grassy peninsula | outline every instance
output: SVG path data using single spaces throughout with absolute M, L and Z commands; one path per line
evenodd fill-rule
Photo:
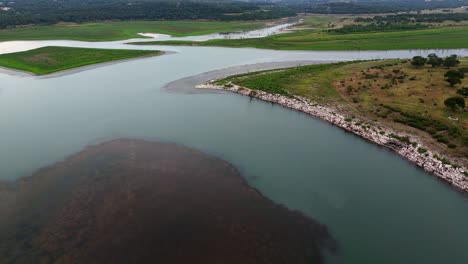
M 133 38 L 144 38 L 137 33 L 160 33 L 180 37 L 180 36 L 199 35 L 209 34 L 219 32 L 240 31 L 257 29 L 265 26 L 265 22 L 261 22 L 251 21 L 247 22 L 243 21 L 225 22 L 215 21 L 117 21 L 115 22 L 77 23 L 62 23 L 54 25 L 43 25 L 22 27 L 0 30 L 0 41 L 19 40 L 50 40 L 61 39 L 87 41 L 104 41 L 123 40 Z
M 356 122 L 355 118 L 369 121 L 369 125 L 374 122 L 409 135 L 413 135 L 438 152 L 461 161 L 466 165 L 468 157 L 468 113 L 463 105 L 446 104 L 446 100 L 450 98 L 458 98 L 458 102 L 468 95 L 468 78 L 460 78 L 452 88 L 448 80 L 447 73 L 451 71 L 458 74 L 468 72 L 468 59 L 459 59 L 459 64 L 448 68 L 441 65 L 432 66 L 425 64 L 415 65 L 412 60 L 393 60 L 354 62 L 306 66 L 245 74 L 229 77 L 216 82 L 226 87 L 234 85 L 286 96 L 293 96 L 297 95 L 322 104 L 330 105 L 343 110 L 348 117 L 347 122 Z M 399 138 L 403 143 L 414 144 L 407 138 Z M 451 160 L 442 160 L 447 164 L 451 164 Z M 419 152 L 424 153 L 427 149 L 421 148 Z
M 0 55 L 0 66 L 2 67 L 29 72 L 38 75 L 42 75 L 70 69 L 100 63 L 147 56 L 155 56 L 161 54 L 161 51 L 130 50 L 100 49 L 61 47 L 49 46 L 32 50 Z

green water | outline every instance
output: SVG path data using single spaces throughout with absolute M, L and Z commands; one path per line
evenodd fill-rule
M 228 160 L 240 169 L 252 185 L 274 200 L 307 213 L 327 225 L 340 243 L 339 255 L 331 259 L 330 263 L 439 263 L 468 264 L 468 201 L 467 197 L 422 171 L 391 152 L 368 143 L 324 122 L 284 108 L 232 94 L 176 94 L 159 91 L 164 84 L 183 77 L 230 66 L 271 60 L 375 58 L 379 53 L 313 53 L 260 51 L 251 49 L 181 48 L 179 54 L 127 62 L 54 78 L 35 78 L 0 75 L 0 178 L 9 180 L 28 175 L 37 169 L 62 159 L 90 144 L 114 138 L 129 137 L 175 142 L 200 149 Z M 413 53 L 382 53 L 384 57 L 411 56 Z

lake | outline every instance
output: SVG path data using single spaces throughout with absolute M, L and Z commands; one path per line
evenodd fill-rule
M 163 56 L 130 61 L 68 74 L 59 74 L 48 77 L 36 77 L 0 74 L 0 180 L 11 180 L 31 174 L 39 168 L 52 164 L 92 144 L 116 138 L 138 138 L 171 142 L 199 149 L 227 160 L 239 169 L 251 185 L 268 197 L 293 209 L 298 209 L 326 224 L 339 243 L 340 250 L 337 256 L 330 258 L 329 263 L 439 263 L 468 264 L 468 200 L 466 195 L 460 193 L 391 152 L 370 143 L 319 120 L 300 113 L 267 103 L 232 94 L 207 93 L 187 94 L 161 91 L 163 85 L 178 79 L 215 70 L 239 65 L 277 61 L 316 60 L 321 61 L 390 58 L 408 58 L 433 52 L 425 51 L 299 52 L 201 47 L 128 46 L 120 42 L 32 41 L 32 42 L 0 42 L 0 50 L 5 53 L 49 45 L 113 48 L 155 49 L 170 50 L 176 53 Z M 468 50 L 434 51 L 441 55 L 458 54 L 468 56 Z

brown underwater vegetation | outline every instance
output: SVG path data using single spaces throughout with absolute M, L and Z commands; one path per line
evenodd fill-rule
M 322 263 L 324 250 L 334 250 L 336 246 L 325 226 L 300 213 L 276 204 L 248 186 L 236 169 L 227 162 L 193 149 L 171 144 L 125 139 L 110 142 L 88 148 L 62 162 L 39 171 L 33 175 L 13 182 L 0 184 L 0 259 L 2 263 L 149 263 L 270 263 Z

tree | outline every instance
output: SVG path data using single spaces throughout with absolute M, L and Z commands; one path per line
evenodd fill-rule
M 417 56 L 413 57 L 411 64 L 414 66 L 419 67 L 421 67 L 425 65 L 427 61 L 427 59 L 421 56 Z
M 427 64 L 431 65 L 434 68 L 442 65 L 444 61 L 443 59 L 439 57 L 434 53 L 430 54 L 428 56 Z
M 457 70 L 449 70 L 444 76 L 446 77 L 446 81 L 450 84 L 451 87 L 453 87 L 457 84 L 460 84 L 462 79 L 464 78 L 464 73 Z
M 448 68 L 454 67 L 458 65 L 461 62 L 458 59 L 457 55 L 452 55 L 448 57 L 443 61 L 443 66 L 447 67 Z
M 464 96 L 466 99 L 468 96 L 468 87 L 465 87 L 457 90 L 457 94 Z
M 447 98 L 444 102 L 445 106 L 449 108 L 453 111 L 454 111 L 458 108 L 464 109 L 465 107 L 465 100 L 464 98 L 460 96 L 455 96 L 457 97 L 453 97 Z

